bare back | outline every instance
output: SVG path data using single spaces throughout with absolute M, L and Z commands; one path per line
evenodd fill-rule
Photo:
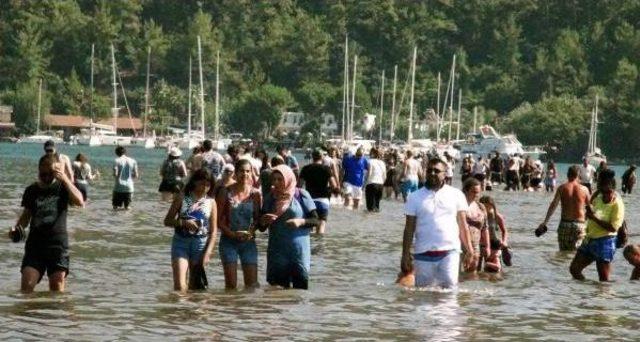
M 568 221 L 578 221 L 583 222 L 586 220 L 585 211 L 585 207 L 589 200 L 589 194 L 587 188 L 574 180 L 561 185 L 558 189 L 560 195 L 561 205 L 561 219 Z

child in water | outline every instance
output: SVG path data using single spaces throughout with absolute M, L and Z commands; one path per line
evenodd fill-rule
M 489 231 L 490 254 L 485 261 L 485 272 L 499 272 L 501 269 L 500 255 L 504 259 L 505 265 L 509 266 L 511 265 L 510 254 L 507 245 L 508 234 L 505 225 L 504 217 L 498 212 L 495 202 L 491 196 L 482 196 L 479 201 L 481 203 L 485 206 L 487 214 L 487 224 Z

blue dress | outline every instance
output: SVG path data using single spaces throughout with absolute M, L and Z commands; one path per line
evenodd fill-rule
M 309 218 L 315 216 L 315 205 L 307 190 L 300 189 L 298 195 L 294 196 L 288 209 L 272 223 L 269 229 L 269 236 L 267 254 L 267 282 L 271 285 L 278 285 L 287 288 L 291 287 L 307 290 L 310 266 L 310 231 L 311 227 L 290 228 L 285 221 L 294 218 Z M 263 213 L 272 213 L 275 202 L 272 196 L 268 194 L 264 201 L 263 208 Z

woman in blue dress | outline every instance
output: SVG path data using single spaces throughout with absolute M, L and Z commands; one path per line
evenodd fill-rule
M 257 250 L 255 240 L 255 226 L 258 222 L 262 200 L 261 191 L 253 187 L 252 168 L 250 161 L 242 159 L 235 163 L 235 183 L 223 189 L 220 196 L 221 200 L 219 222 L 221 237 L 219 245 L 219 252 L 223 267 L 226 289 L 233 289 L 237 288 L 237 264 L 239 258 L 242 266 L 245 288 L 257 286 Z
M 310 265 L 310 230 L 319 223 L 314 202 L 306 190 L 296 188 L 296 178 L 292 170 L 286 164 L 273 167 L 271 178 L 272 186 L 271 190 L 265 197 L 262 209 L 262 215 L 260 219 L 261 230 L 269 229 L 269 235 L 267 255 L 267 282 L 271 285 L 276 285 L 288 288 L 308 289 L 308 284 Z
M 207 265 L 210 259 L 215 241 L 217 229 L 217 210 L 215 200 L 207 196 L 212 179 L 210 173 L 204 168 L 193 173 L 182 194 L 177 194 L 164 220 L 165 226 L 173 227 L 175 231 L 172 242 L 171 251 L 174 287 L 175 291 L 184 291 L 188 288 L 193 289 L 199 280 L 196 276 L 203 273 L 197 271 Z M 190 276 L 187 283 L 187 272 Z

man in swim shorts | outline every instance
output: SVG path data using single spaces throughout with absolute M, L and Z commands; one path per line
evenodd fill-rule
M 543 222 L 536 230 L 536 236 L 540 236 L 546 232 L 548 223 L 559 203 L 561 207 L 561 219 L 558 228 L 558 242 L 560 251 L 571 251 L 576 250 L 581 243 L 585 235 L 585 224 L 586 216 L 585 207 L 590 198 L 588 189 L 584 186 L 580 184 L 578 179 L 579 169 L 577 165 L 572 165 L 567 172 L 568 181 L 557 188 L 554 198 L 549 206 L 546 216 Z

